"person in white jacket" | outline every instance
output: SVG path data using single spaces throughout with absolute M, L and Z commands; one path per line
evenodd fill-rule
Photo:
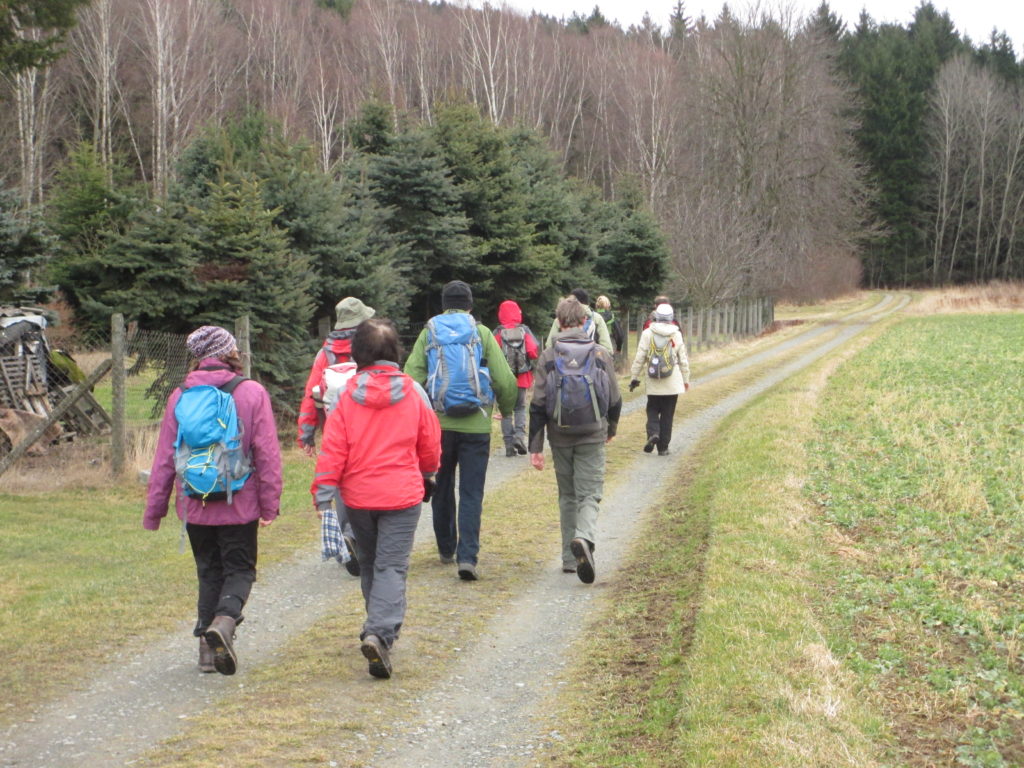
M 647 402 L 646 410 L 647 416 L 645 452 L 650 453 L 657 447 L 659 456 L 668 455 L 675 409 L 679 395 L 687 391 L 690 386 L 690 373 L 688 359 L 680 329 L 674 322 L 674 312 L 671 305 L 663 303 L 656 307 L 653 320 L 641 335 L 631 370 L 632 379 L 629 386 L 631 392 L 640 384 L 641 374 L 646 384 Z

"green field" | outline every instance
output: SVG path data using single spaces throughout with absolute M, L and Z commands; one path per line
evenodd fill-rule
M 1024 318 L 1018 315 L 927 318 L 901 324 L 839 373 L 831 383 L 817 422 L 810 487 L 824 521 L 851 547 L 838 561 L 828 613 L 835 650 L 875 694 L 905 750 L 956 755 L 957 764 L 972 766 L 1024 765 L 1024 516 L 1020 505 L 1024 492 Z

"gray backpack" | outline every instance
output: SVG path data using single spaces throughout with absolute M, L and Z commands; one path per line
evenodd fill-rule
M 609 374 L 601 360 L 597 358 L 596 343 L 590 340 L 561 340 L 554 343 L 555 358 L 546 365 L 546 406 L 549 430 L 568 434 L 588 434 L 594 431 L 603 418 L 607 416 L 611 387 Z

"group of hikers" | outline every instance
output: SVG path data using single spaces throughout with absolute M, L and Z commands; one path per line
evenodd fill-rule
M 603 295 L 591 309 L 587 292 L 578 288 L 559 301 L 543 350 L 514 300 L 501 302 L 494 332 L 475 319 L 471 286 L 455 279 L 441 289 L 442 312 L 428 320 L 401 367 L 403 352 L 396 326 L 355 297 L 345 297 L 335 306 L 336 322 L 313 361 L 298 415 L 298 446 L 316 462 L 310 493 L 320 520 L 322 557 L 336 559 L 360 580 L 367 615 L 360 634 L 360 649 L 374 678 L 392 676 L 390 650 L 402 629 L 406 607 L 406 578 L 422 504 L 430 502 L 439 563 L 454 566 L 460 581 L 479 580 L 480 528 L 494 405 L 498 408 L 506 457 L 526 456 L 537 471 L 545 468 L 544 442 L 547 437 L 558 490 L 562 571 L 589 585 L 595 580 L 594 552 L 605 471 L 605 445 L 615 437 L 622 406 L 614 356 L 626 334 Z M 155 531 L 167 512 L 171 491 L 194 555 L 198 579 L 197 620 L 192 634 L 199 639 L 199 670 L 230 675 L 238 668 L 234 637 L 256 576 L 257 528 L 270 525 L 280 512 L 282 469 L 280 446 L 267 390 L 244 376 L 236 340 L 224 327 L 202 326 L 186 337 L 191 369 L 167 402 L 150 475 L 143 527 Z M 677 397 L 689 388 L 689 364 L 682 337 L 667 297 L 658 297 L 638 342 L 631 368 L 630 392 L 645 380 L 648 396 L 645 453 L 668 454 Z

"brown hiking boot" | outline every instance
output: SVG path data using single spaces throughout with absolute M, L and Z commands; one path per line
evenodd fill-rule
M 215 671 L 214 658 L 214 654 L 206 640 L 205 636 L 199 637 L 199 657 L 198 666 L 201 673 L 212 673 Z
M 237 658 L 233 648 L 234 635 L 236 623 L 233 618 L 223 615 L 217 615 L 205 633 L 205 638 L 213 654 L 213 661 L 216 671 L 225 675 L 233 675 L 237 668 Z
M 367 660 L 369 674 L 377 678 L 386 679 L 390 678 L 392 673 L 392 667 L 389 656 L 388 650 L 382 640 L 375 635 L 369 634 L 363 640 L 361 646 L 361 652 Z

